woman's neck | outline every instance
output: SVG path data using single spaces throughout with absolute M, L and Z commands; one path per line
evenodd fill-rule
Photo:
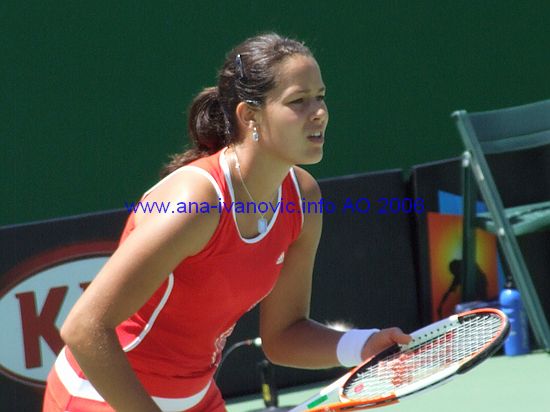
M 251 200 L 256 203 L 263 202 L 270 202 L 276 199 L 278 189 L 288 173 L 290 166 L 273 158 L 263 153 L 258 149 L 248 147 L 243 144 L 230 146 L 226 153 L 229 167 L 233 181 L 233 186 L 237 186 L 242 190 L 239 190 L 239 200 L 244 201 Z M 245 199 L 248 197 L 252 199 Z

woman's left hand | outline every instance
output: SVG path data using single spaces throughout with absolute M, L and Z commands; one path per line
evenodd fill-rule
M 411 336 L 406 334 L 398 327 L 393 327 L 391 328 L 383 329 L 377 332 L 370 337 L 365 344 L 362 351 L 362 359 L 365 360 L 379 353 L 385 349 L 395 344 L 408 344 L 412 340 Z

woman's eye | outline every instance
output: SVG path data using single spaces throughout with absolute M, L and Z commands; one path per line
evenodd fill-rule
M 289 103 L 292 104 L 298 104 L 303 103 L 304 99 L 303 98 L 300 98 L 293 100 Z
M 324 101 L 325 99 L 325 95 L 319 95 L 318 97 L 317 95 L 317 100 L 320 101 Z

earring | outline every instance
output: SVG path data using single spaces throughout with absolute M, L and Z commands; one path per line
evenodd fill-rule
M 256 126 L 254 126 L 252 134 L 252 137 L 253 141 L 258 142 L 260 138 L 260 136 L 257 130 Z

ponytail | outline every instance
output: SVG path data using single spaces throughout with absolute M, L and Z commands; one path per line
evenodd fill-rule
M 169 163 L 162 168 L 160 175 L 164 177 L 181 167 L 199 158 L 211 155 L 220 150 L 227 145 L 227 121 L 219 99 L 218 87 L 208 87 L 199 93 L 193 100 L 189 109 L 188 120 L 188 135 L 194 147 L 184 152 L 171 156 Z

